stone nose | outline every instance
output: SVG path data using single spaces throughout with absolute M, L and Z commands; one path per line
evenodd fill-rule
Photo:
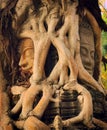
M 25 67 L 29 64 L 25 61 L 27 60 L 24 60 L 22 56 L 21 57 L 19 62 L 19 66 L 21 67 Z

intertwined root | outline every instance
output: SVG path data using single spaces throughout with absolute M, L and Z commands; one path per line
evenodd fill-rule
M 79 84 L 75 82 L 71 83 L 73 82 L 71 82 L 67 83 L 64 87 L 64 89 L 71 91 L 75 90 L 77 91 L 79 95 L 78 96 L 78 100 L 80 104 L 80 114 L 79 112 L 78 116 L 72 118 L 66 119 L 68 120 L 63 121 L 63 123 L 65 126 L 69 126 L 74 123 L 78 122 L 83 121 L 83 122 L 86 126 L 91 127 L 92 125 L 93 110 L 93 106 L 91 94 L 90 95 L 89 91 Z
M 22 93 L 20 98 L 16 105 L 15 105 L 11 111 L 11 114 L 15 114 L 18 113 L 21 108 L 22 108 L 21 114 L 20 115 L 20 119 L 28 118 L 27 117 L 29 113 L 30 117 L 32 115 L 34 115 L 38 117 L 39 118 L 41 118 L 48 104 L 52 98 L 53 94 L 54 94 L 55 88 L 54 88 L 48 84 L 44 81 L 42 84 L 38 85 L 34 85 L 30 87 Z M 42 91 L 42 96 L 39 102 L 37 101 L 38 94 L 40 94 Z M 36 101 L 38 102 L 38 103 L 34 109 L 33 108 L 34 101 L 35 103 Z
M 79 17 L 76 13 L 77 5 L 78 5 L 77 1 L 72 2 L 69 0 L 69 2 L 63 1 L 62 6 L 57 2 L 52 1 L 53 5 L 51 7 L 50 2 L 46 1 L 44 1 L 43 5 L 39 11 L 38 15 L 35 15 L 35 17 L 31 17 L 31 21 L 27 20 L 29 21 L 22 27 L 22 29 L 18 35 L 21 39 L 26 37 L 31 38 L 34 44 L 34 56 L 33 73 L 31 83 L 31 87 L 22 94 L 20 99 L 16 105 L 12 110 L 12 113 L 16 114 L 18 110 L 22 107 L 20 118 L 26 118 L 28 114 L 29 115 L 31 116 L 33 115 L 38 116 L 36 117 L 41 118 L 47 106 L 51 100 L 52 97 L 55 90 L 50 86 L 54 84 L 62 85 L 66 84 L 66 86 L 64 86 L 65 90 L 67 86 L 71 91 L 72 84 L 67 84 L 65 83 L 70 83 L 74 81 L 77 81 L 77 78 L 84 80 L 89 83 L 92 87 L 93 88 L 100 91 L 104 93 L 103 89 L 87 71 L 85 70 L 81 61 L 80 52 L 80 46 L 78 25 L 79 21 Z M 63 122 L 65 126 L 66 125 L 70 125 L 72 123 L 83 121 L 85 125 L 89 127 L 92 123 L 92 116 L 93 112 L 92 107 L 92 99 L 90 94 L 87 90 L 77 83 L 76 84 L 72 86 L 75 88 L 72 88 L 81 94 L 77 97 L 81 105 L 81 111 L 79 115 L 73 118 L 71 118 Z M 58 61 L 56 64 L 48 77 L 44 76 L 46 59 L 51 44 L 55 47 L 58 53 Z M 35 100 L 35 97 L 41 92 L 43 93 L 41 98 L 33 110 L 33 104 Z M 95 23 L 96 25 L 96 20 L 92 18 L 94 17 L 92 15 L 87 13 L 87 17 L 91 22 L 91 19 L 95 21 L 91 23 L 93 28 L 96 33 L 96 29 L 97 28 L 94 29 L 94 25 Z M 60 21 L 64 23 L 60 24 L 58 29 L 57 27 Z M 100 44 L 96 39 L 96 44 Z M 63 16 L 63 20 L 62 20 L 62 16 Z M 99 58 L 100 60 L 100 55 Z M 48 81 L 46 82 L 43 81 Z
M 19 37 L 22 38 L 28 37 L 32 39 L 34 43 L 34 48 L 35 52 L 34 54 L 33 75 L 33 81 L 34 79 L 36 83 L 44 79 L 45 65 L 46 60 L 49 49 L 51 44 L 53 44 L 57 50 L 59 59 L 58 62 L 54 68 L 49 76 L 48 80 L 52 82 L 55 80 L 61 84 L 61 85 L 67 82 L 67 80 L 77 80 L 77 78 L 81 79 L 87 82 L 95 89 L 104 93 L 104 90 L 95 80 L 84 68 L 81 61 L 80 54 L 79 32 L 78 28 L 79 18 L 77 14 L 76 13 L 76 8 L 78 4 L 78 2 L 70 2 L 69 0 L 69 4 L 66 2 L 62 1 L 62 7 L 60 6 L 58 2 L 54 2 L 52 6 L 49 4 L 53 2 L 43 1 L 45 2 L 45 3 L 43 7 L 42 6 L 38 15 L 34 17 L 31 17 L 31 21 L 30 18 L 27 23 L 24 24 L 22 28 L 21 33 L 18 34 Z M 99 61 L 100 63 L 101 57 L 100 49 L 97 49 L 100 47 L 99 36 L 99 32 L 98 34 L 96 30 L 100 30 L 98 25 L 98 29 L 96 27 L 97 23 L 93 15 L 86 10 L 86 15 L 90 22 L 92 26 L 95 33 L 94 32 L 96 39 L 96 50 L 99 50 L 98 57 L 99 57 Z M 63 25 L 60 25 L 60 29 L 55 29 L 58 25 L 59 21 L 63 20 L 61 19 L 62 15 L 64 19 L 63 21 Z M 63 78 L 65 73 L 66 80 Z M 95 21 L 93 22 L 90 21 Z
M 29 117 L 28 118 L 25 122 L 24 125 L 24 130 L 50 130 L 50 128 L 45 124 L 41 121 L 36 118 L 37 117 L 31 116 Z

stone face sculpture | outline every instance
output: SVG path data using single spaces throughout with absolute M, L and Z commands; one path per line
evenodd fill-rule
M 19 65 L 20 66 L 22 71 L 24 71 L 24 74 L 26 71 L 26 73 L 30 72 L 28 73 L 32 73 L 32 69 L 34 58 L 34 47 L 33 43 L 31 39 L 25 39 L 21 40 L 19 51 L 21 56 L 20 58 Z
M 64 0 L 60 1 L 46 0 L 42 0 L 34 4 L 38 4 L 38 11 L 36 7 L 36 12 L 30 9 L 33 8 L 34 1 L 30 1 L 30 3 L 26 3 L 22 7 L 23 0 L 19 0 L 16 5 L 15 10 L 16 14 L 14 16 L 16 21 L 12 20 L 13 29 L 16 34 L 17 38 L 21 40 L 20 53 L 21 54 L 19 64 L 23 73 L 29 73 L 33 75 L 30 78 L 30 84 L 28 88 L 20 87 L 12 87 L 11 90 L 12 94 L 20 94 L 20 97 L 16 105 L 12 107 L 10 113 L 14 120 L 14 116 L 18 114 L 18 119 L 11 122 L 19 129 L 32 130 L 48 130 L 54 127 L 56 130 L 60 130 L 64 128 L 64 127 L 69 128 L 76 123 L 81 122 L 88 128 L 94 128 L 93 122 L 95 124 L 99 122 L 103 126 L 101 127 L 107 128 L 107 124 L 93 117 L 93 106 L 92 97 L 90 93 L 84 86 L 80 85 L 78 80 L 83 81 L 89 84 L 91 88 L 96 90 L 103 94 L 105 94 L 104 88 L 92 77 L 93 73 L 94 65 L 98 62 L 98 69 L 100 69 L 101 54 L 100 47 L 100 38 L 101 30 L 96 20 L 89 10 L 85 8 L 83 9 L 86 18 L 89 22 L 92 28 L 95 39 L 92 39 L 93 46 L 91 52 L 91 58 L 94 58 L 94 50 L 98 58 L 94 64 L 93 59 L 91 65 L 89 73 L 86 68 L 83 64 L 80 56 L 80 52 L 82 51 L 80 43 L 81 37 L 81 31 L 79 39 L 79 15 L 77 12 L 77 8 L 80 1 Z M 51 66 L 46 67 L 46 61 L 48 56 L 49 50 L 53 45 L 57 53 L 57 61 L 51 70 L 49 74 L 46 73 L 46 69 Z M 56 112 L 51 123 L 46 123 L 45 112 L 53 103 L 53 107 L 52 109 L 54 113 L 54 107 L 57 107 Z M 79 110 L 73 118 L 72 113 L 72 99 L 73 92 L 76 92 L 76 100 Z M 25 22 L 21 18 L 25 13 L 29 15 Z M 64 112 L 69 109 L 70 113 L 69 117 L 65 117 Z M 67 109 L 65 108 L 64 101 L 69 103 L 71 106 L 68 105 Z M 28 12 L 24 12 L 24 8 L 28 8 Z M 17 11 L 20 6 L 20 12 Z M 22 26 L 18 29 L 18 25 Z M 18 20 L 21 23 L 17 24 Z M 95 49 L 93 48 L 95 44 Z

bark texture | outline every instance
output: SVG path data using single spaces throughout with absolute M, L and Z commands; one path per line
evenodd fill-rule
M 16 0 L 8 2 L 6 1 L 0 5 L 0 17 L 1 38 L 0 36 L 1 46 L 3 43 L 4 50 L 0 48 L 0 55 L 4 54 L 8 62 L 4 63 L 6 67 L 2 68 L 2 59 L 0 65 L 0 124 L 1 129 L 6 130 L 11 129 L 38 130 L 49 130 L 54 128 L 56 130 L 71 129 L 76 128 L 75 123 L 80 123 L 81 128 L 91 129 L 95 129 L 98 127 L 102 129 L 107 129 L 107 123 L 95 117 L 94 111 L 94 105 L 95 101 L 92 100 L 95 98 L 97 92 L 103 96 L 101 98 L 105 105 L 105 97 L 106 93 L 104 88 L 98 80 L 100 80 L 100 66 L 102 54 L 101 53 L 101 33 L 102 29 L 106 30 L 106 26 L 103 21 L 104 27 L 99 21 L 102 21 L 101 16 L 98 22 L 98 18 L 97 17 L 101 14 L 94 14 L 91 9 L 87 6 L 88 0 L 83 4 L 84 1 L 80 0 L 35 0 Z M 79 33 L 79 23 L 83 17 L 87 17 L 86 18 L 91 26 L 94 36 L 95 57 L 97 57 L 95 61 L 95 67 L 98 72 L 98 76 L 93 78 L 96 74 L 91 75 L 88 71 L 84 66 L 81 57 L 80 53 L 81 45 Z M 52 66 L 51 60 L 52 48 L 55 52 L 53 57 L 57 56 L 56 57 Z M 52 122 L 47 121 L 48 116 L 52 117 Z M 5 82 L 4 77 L 7 73 L 8 71 L 8 75 L 6 76 L 7 84 Z M 13 101 L 12 103 L 9 103 L 9 99 Z M 12 76 L 9 80 L 9 73 Z M 11 61 L 11 65 L 9 68 L 8 66 Z M 14 58 L 16 54 L 17 58 Z M 50 112 L 47 113 L 48 109 Z M 3 39 L 7 39 L 7 41 Z M 10 83 L 10 79 L 12 80 Z M 16 96 L 16 100 L 14 99 Z

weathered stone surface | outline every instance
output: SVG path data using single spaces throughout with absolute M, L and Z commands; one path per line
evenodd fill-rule
M 0 62 L 0 73 L 0 79 L 1 83 L 0 92 L 2 98 L 1 102 L 2 106 L 0 106 L 1 111 L 0 116 L 1 120 L 0 121 L 1 128 L 12 130 L 20 129 L 29 130 L 48 130 L 52 129 L 59 130 L 86 130 L 90 129 L 97 130 L 102 130 L 107 128 L 107 123 L 102 122 L 104 121 L 107 122 L 107 102 L 105 98 L 105 94 L 100 82 L 98 81 L 100 77 L 101 47 L 100 39 L 101 37 L 101 28 L 98 19 L 95 17 L 101 13 L 99 12 L 95 16 L 92 10 L 86 5 L 82 5 L 82 1 L 74 1 L 70 0 L 66 1 L 65 0 L 59 1 L 48 0 L 31 1 L 15 0 L 14 2 L 10 2 L 7 6 L 0 6 L 0 17 L 0 27 L 2 31 L 0 33 L 0 44 L 4 45 L 0 47 L 0 54 L 2 58 Z M 6 57 L 11 56 L 7 60 L 8 65 L 4 68 L 3 55 L 6 54 L 5 58 Z M 6 77 L 7 82 L 5 85 L 4 82 L 4 77 Z M 16 86 L 16 90 L 15 88 L 13 92 L 13 82 Z M 94 9 L 99 9 L 98 4 Z M 9 93 L 9 99 L 7 98 Z M 79 7 L 77 9 L 78 3 Z M 9 62 L 11 64 L 9 67 Z M 93 123 L 95 126 L 94 128 Z

